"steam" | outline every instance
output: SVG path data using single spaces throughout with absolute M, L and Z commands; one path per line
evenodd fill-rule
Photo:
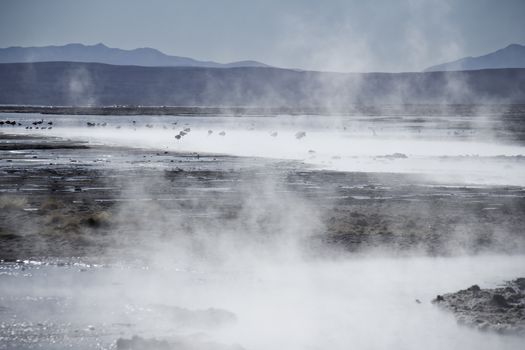
M 326 244 L 330 215 L 342 193 L 350 210 L 343 215 L 367 218 L 359 202 L 372 199 L 365 196 L 351 196 L 334 185 L 316 193 L 307 181 L 288 179 L 299 172 L 318 171 L 400 175 L 407 182 L 416 177 L 421 188 L 493 189 L 502 187 L 494 196 L 508 196 L 508 187 L 515 186 L 515 196 L 522 196 L 525 183 L 525 146 L 514 140 L 505 119 L 514 108 L 487 106 L 491 103 L 513 101 L 514 96 L 480 96 L 471 74 L 463 72 L 397 75 L 334 73 L 400 69 L 400 63 L 379 64 L 399 52 L 406 53 L 406 67 L 416 70 L 463 55 L 461 31 L 448 22 L 451 2 L 404 0 L 405 20 L 396 53 L 384 48 L 362 33 L 372 24 L 376 31 L 393 25 L 370 4 L 366 12 L 372 14 L 351 22 L 344 14 L 289 13 L 279 17 L 283 28 L 277 45 L 280 52 L 290 52 L 298 66 L 317 71 L 261 70 L 269 80 L 259 81 L 252 70 L 201 70 L 187 84 L 189 90 L 160 96 L 154 83 L 144 87 L 144 102 L 161 105 L 180 101 L 195 105 L 260 107 L 262 111 L 283 107 L 326 112 L 322 115 L 285 115 L 233 116 L 53 116 L 53 129 L 38 130 L 39 135 L 54 136 L 112 146 L 193 157 L 196 162 L 181 169 L 173 159 L 136 164 L 132 157 L 116 164 L 108 155 L 104 166 L 90 158 L 82 164 L 134 175 L 114 180 L 121 191 L 107 218 L 111 229 L 94 233 L 89 238 L 108 245 L 98 256 L 63 262 L 33 261 L 0 264 L 0 327 L 17 325 L 38 339 L 39 334 L 50 334 L 47 342 L 82 348 L 112 348 L 118 338 L 144 337 L 161 339 L 193 349 L 205 343 L 256 350 L 279 348 L 288 349 L 522 349 L 523 339 L 478 332 L 458 325 L 452 316 L 434 308 L 429 302 L 437 295 L 477 284 L 487 288 L 524 274 L 525 246 L 519 232 L 508 232 L 506 225 L 493 232 L 481 232 L 474 218 L 445 226 L 452 232 L 439 232 L 449 240 L 446 250 L 451 256 L 430 256 L 424 247 L 412 246 L 402 252 L 382 246 L 352 251 Z M 96 72 L 87 67 L 69 69 L 61 87 L 69 106 L 96 106 L 104 104 Z M 381 205 L 390 199 L 388 184 L 362 182 L 356 187 L 383 187 L 384 197 L 373 198 Z M 434 205 L 422 203 L 410 215 L 431 219 Z M 483 238 L 491 242 L 482 254 L 472 254 L 470 248 Z M 396 220 L 383 220 L 381 229 L 388 233 L 396 224 Z M 19 114 L 16 119 L 25 123 L 43 116 Z M 34 129 L 12 128 L 9 132 L 33 135 Z M 496 253 L 500 246 L 514 248 L 515 255 Z M 442 40 L 428 40 L 430 30 L 439 30 Z M 34 67 L 28 66 L 27 81 L 36 81 Z M 177 86 L 167 78 L 159 77 L 159 86 Z M 5 200 L 1 207 L 26 205 Z M 479 105 L 450 107 L 449 103 L 473 103 Z M 400 214 L 397 209 L 380 213 L 392 217 Z M 229 163 L 212 158 L 227 154 Z M 429 232 L 415 226 L 411 234 Z M 477 198 L 465 196 L 459 200 L 475 202 Z M 499 207 L 486 206 L 487 213 Z M 520 216 L 523 208 L 512 208 Z M 404 105 L 416 101 L 418 107 Z
M 93 237 L 111 242 L 103 260 L 110 262 L 108 268 L 86 267 L 81 274 L 73 264 L 71 269 L 27 264 L 31 278 L 23 279 L 24 270 L 10 283 L 0 284 L 0 295 L 11 298 L 12 312 L 34 323 L 41 322 L 42 314 L 28 312 L 18 295 L 22 289 L 36 301 L 35 309 L 52 302 L 42 296 L 59 296 L 65 302 L 67 312 L 50 316 L 50 324 L 72 324 L 83 334 L 97 334 L 103 344 L 114 344 L 117 337 L 130 338 L 134 335 L 196 346 L 204 341 L 227 346 L 237 344 L 247 349 L 266 349 L 277 346 L 293 349 L 345 349 L 349 346 L 377 349 L 404 348 L 408 349 L 456 347 L 483 349 L 519 349 L 522 339 L 477 332 L 457 325 L 453 317 L 434 308 L 429 301 L 438 294 L 467 287 L 472 284 L 493 286 L 522 274 L 525 261 L 522 255 L 465 255 L 462 249 L 469 246 L 478 235 L 475 227 L 457 226 L 457 232 L 447 234 L 454 257 L 430 257 L 416 246 L 401 256 L 395 252 L 379 249 L 350 253 L 341 249 L 317 250 L 311 239 L 326 233 L 325 213 L 334 207 L 337 192 L 292 191 L 287 176 L 298 169 L 320 169 L 411 173 L 422 173 L 428 176 L 428 186 L 482 186 L 495 183 L 494 176 L 499 175 L 501 184 L 523 184 L 520 178 L 522 145 L 505 140 L 489 142 L 484 138 L 492 127 L 472 119 L 459 118 L 460 124 L 472 120 L 474 135 L 452 133 L 461 129 L 435 127 L 457 123 L 456 115 L 431 119 L 420 131 L 409 128 L 415 117 L 389 118 L 363 118 L 287 116 L 267 117 L 161 117 L 144 120 L 138 117 L 66 116 L 53 118 L 54 129 L 43 131 L 44 135 L 65 137 L 109 145 L 170 152 L 177 151 L 193 156 L 201 168 L 185 172 L 170 162 L 141 163 L 146 169 L 142 182 L 136 176 L 117 184 L 123 190 L 111 218 L 111 236 Z M 213 155 L 200 162 L 196 155 L 224 153 L 245 157 L 233 163 L 209 165 Z M 128 171 L 138 171 L 134 165 L 107 162 L 109 170 L 121 166 Z M 226 177 L 206 177 L 212 171 L 226 172 Z M 430 216 L 431 207 L 419 206 L 422 216 Z M 500 232 L 495 239 L 511 239 L 507 232 Z M 502 164 L 513 168 L 504 174 L 500 171 Z M 93 339 L 64 335 L 64 339 Z M 20 133 L 33 133 L 24 129 L 12 129 Z M 292 185 L 306 187 L 310 184 L 297 182 Z M 29 120 L 35 116 L 25 115 L 19 120 Z M 188 131 L 179 139 L 174 138 L 184 130 Z M 211 186 L 210 180 L 223 182 Z
M 68 93 L 68 97 L 69 105 L 74 106 L 93 106 L 97 105 L 97 101 L 95 97 L 94 91 L 94 86 L 92 80 L 91 74 L 84 68 L 76 68 L 69 71 L 66 80 L 66 90 Z
M 441 63 L 464 56 L 463 34 L 457 24 L 450 21 L 450 13 L 454 11 L 450 1 L 435 1 L 405 0 L 397 4 L 361 4 L 355 8 L 351 5 L 333 4 L 327 9 L 319 9 L 315 11 L 300 11 L 282 14 L 280 23 L 284 34 L 278 40 L 278 51 L 290 56 L 289 60 L 296 63 L 301 68 L 320 71 L 351 72 L 420 71 L 434 63 Z M 403 57 L 403 62 L 398 62 L 397 57 Z M 403 18 L 399 21 L 393 21 L 392 18 Z
M 495 135 L 495 128 L 502 130 L 505 126 L 498 116 L 480 108 L 474 111 L 475 117 L 444 116 L 440 117 L 391 117 L 365 118 L 325 116 L 314 120 L 307 116 L 281 116 L 273 118 L 253 117 L 234 118 L 222 117 L 205 118 L 193 117 L 167 117 L 151 120 L 152 129 L 140 122 L 133 126 L 129 117 L 91 117 L 94 123 L 102 124 L 109 121 L 108 126 L 95 128 L 75 127 L 76 118 L 63 120 L 64 125 L 45 132 L 49 135 L 77 138 L 116 145 L 150 148 L 182 152 L 227 154 L 248 157 L 298 160 L 321 169 L 344 171 L 387 172 L 424 174 L 432 181 L 459 184 L 523 185 L 521 174 L 524 165 L 520 158 L 525 152 L 522 145 L 513 141 L 510 135 Z M 174 137 L 181 129 L 191 127 L 191 132 L 178 141 Z M 305 132 L 305 137 L 298 140 L 295 136 L 297 132 Z M 502 173 L 501 166 L 514 171 Z M 218 135 L 220 131 L 227 131 L 225 136 Z M 119 125 L 123 129 L 114 129 Z

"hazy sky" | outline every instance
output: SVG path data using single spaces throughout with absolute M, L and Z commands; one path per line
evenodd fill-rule
M 168 54 L 225 62 L 248 59 L 255 59 L 272 65 L 308 69 L 344 71 L 418 71 L 428 66 L 463 57 L 481 55 L 513 43 L 525 44 L 525 0 L 271 0 L 84 0 L 0 0 L 0 47 L 59 45 L 69 43 L 95 44 L 101 42 L 111 47 L 130 49 L 140 47 L 154 47 Z

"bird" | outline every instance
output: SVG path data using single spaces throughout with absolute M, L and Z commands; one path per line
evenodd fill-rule
M 306 136 L 306 132 L 302 131 L 300 131 L 295 134 L 296 139 L 300 139 Z

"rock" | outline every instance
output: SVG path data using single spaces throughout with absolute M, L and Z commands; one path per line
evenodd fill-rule
M 474 292 L 478 292 L 482 289 L 477 285 L 474 285 L 470 287 L 466 290 Z
M 503 334 L 511 334 L 525 336 L 525 295 L 524 290 L 520 288 L 525 281 L 523 277 L 512 281 L 506 282 L 504 286 L 492 289 L 482 289 L 478 285 L 474 285 L 464 290 L 437 296 L 432 302 L 453 313 L 459 323 L 476 328 L 480 330 L 497 332 Z
M 504 308 L 510 307 L 510 306 L 504 296 L 500 294 L 494 294 L 492 297 L 492 302 L 496 305 L 500 307 L 506 307 Z
M 512 287 L 506 287 L 505 290 L 506 293 L 508 293 L 512 294 L 516 292 Z
M 514 281 L 517 286 L 520 290 L 525 290 L 525 278 L 519 278 Z

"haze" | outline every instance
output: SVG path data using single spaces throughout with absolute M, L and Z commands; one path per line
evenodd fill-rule
M 0 47 L 58 45 L 77 42 L 88 44 L 102 42 L 108 46 L 129 49 L 140 47 L 152 47 L 169 54 L 222 62 L 252 59 L 276 66 L 314 70 L 347 71 L 419 71 L 427 67 L 466 56 L 478 56 L 515 43 L 523 43 L 525 31 L 525 2 L 518 0 L 491 1 L 487 0 L 453 1 L 449 0 L 353 1 L 332 0 L 324 2 L 291 0 L 245 1 L 232 0 L 216 1 L 170 1 L 164 0 L 144 1 L 86 1 L 54 0 L 45 1 L 23 0 L 4 0 L 0 5 Z

